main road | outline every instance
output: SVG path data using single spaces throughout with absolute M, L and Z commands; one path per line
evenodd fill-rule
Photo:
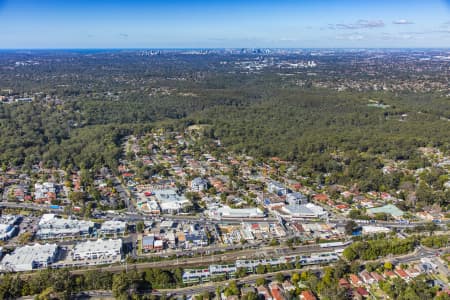
M 141 221 L 145 221 L 159 219 L 165 219 L 179 222 L 194 221 L 201 224 L 241 224 L 243 221 L 255 223 L 274 222 L 278 222 L 278 219 L 273 217 L 259 218 L 233 218 L 211 219 L 206 217 L 202 217 L 189 215 L 162 215 L 158 216 L 146 215 L 135 210 L 133 205 L 129 203 L 130 199 L 126 195 L 125 190 L 120 193 L 126 198 L 127 208 L 127 212 L 123 213 L 113 213 L 107 212 L 104 217 L 111 219 L 121 219 L 131 223 Z M 56 207 L 48 205 L 38 205 L 31 203 L 18 203 L 14 202 L 0 201 L 0 207 L 9 208 L 33 210 L 44 211 L 59 214 L 64 213 L 64 209 L 60 207 Z M 429 223 L 425 221 L 412 222 L 408 224 L 389 221 L 378 221 L 369 224 L 392 228 L 397 228 L 402 229 L 411 228 L 418 225 L 423 225 Z M 328 219 L 328 223 L 343 228 L 349 219 L 341 218 Z M 317 220 L 300 219 L 297 221 L 304 223 L 317 223 Z M 445 220 L 438 224 L 443 226 L 450 224 L 450 220 Z

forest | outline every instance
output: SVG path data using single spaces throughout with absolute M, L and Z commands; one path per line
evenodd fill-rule
M 299 175 L 311 177 L 319 184 L 356 186 L 360 191 L 394 191 L 406 184 L 415 186 L 415 179 L 400 173 L 382 174 L 385 159 L 405 161 L 413 169 L 429 166 L 418 151 L 418 147 L 435 147 L 449 155 L 450 149 L 449 99 L 440 92 L 339 91 L 307 85 L 298 86 L 297 81 L 305 79 L 306 70 L 290 76 L 280 76 L 280 69 L 269 68 L 259 72 L 240 72 L 232 64 L 255 57 L 210 54 L 204 56 L 169 54 L 153 57 L 144 57 L 126 51 L 121 52 L 37 52 L 32 54 L 12 53 L 0 55 L 0 96 L 5 97 L 33 96 L 33 103 L 0 103 L 0 163 L 3 169 L 13 166 L 22 167 L 25 172 L 34 164 L 41 162 L 46 166 L 68 169 L 98 169 L 106 165 L 114 170 L 122 153 L 121 145 L 125 137 L 131 134 L 142 134 L 154 128 L 182 131 L 191 124 L 207 124 L 206 138 L 219 140 L 228 150 L 253 156 L 259 161 L 275 156 L 299 163 Z M 438 176 L 431 183 L 416 187 L 418 200 L 423 205 L 438 203 L 445 206 L 450 198 L 450 192 L 443 187 L 443 177 Z M 323 70 L 341 70 L 343 61 L 328 61 Z M 14 61 L 36 60 L 40 64 L 10 68 Z M 331 80 L 329 73 L 318 71 L 317 80 Z M 367 105 L 375 102 L 384 104 L 383 108 Z

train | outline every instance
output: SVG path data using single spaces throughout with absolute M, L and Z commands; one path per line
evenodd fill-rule
M 266 265 L 275 266 L 283 265 L 288 263 L 295 264 L 299 264 L 303 266 L 308 265 L 315 265 L 335 262 L 339 260 L 338 253 L 340 252 L 336 251 L 308 255 L 284 256 L 279 258 L 267 259 L 245 260 L 236 260 L 235 264 L 225 265 L 221 265 L 215 264 L 211 265 L 207 268 L 199 269 L 186 269 L 182 275 L 183 283 L 193 283 L 208 282 L 215 278 L 219 277 L 234 278 L 238 269 L 244 269 L 248 273 L 254 273 L 257 267 L 261 265 L 268 266 Z

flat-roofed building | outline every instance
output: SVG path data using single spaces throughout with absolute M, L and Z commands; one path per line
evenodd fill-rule
M 163 213 L 174 213 L 178 212 L 191 205 L 191 202 L 183 195 L 178 194 L 174 189 L 166 189 L 162 190 L 154 190 L 153 192 L 156 198 Z
M 282 211 L 286 213 L 292 218 L 325 218 L 329 215 L 328 214 L 323 208 L 317 205 L 310 203 L 306 203 L 308 204 L 292 205 L 287 205 L 281 208 Z
M 72 256 L 74 260 L 96 259 L 103 258 L 113 258 L 113 259 L 121 257 L 122 243 L 122 239 L 99 239 L 95 241 L 87 241 L 76 244 L 72 251 Z
M 198 246 L 206 246 L 208 245 L 208 241 L 206 235 L 202 232 L 200 233 L 189 233 L 185 234 L 185 241 L 191 245 Z
M 28 271 L 41 268 L 46 268 L 56 261 L 59 253 L 59 249 L 58 245 L 54 244 L 36 244 L 34 245 L 28 245 L 21 247 L 17 248 L 10 254 L 5 255 L 0 264 L 2 270 L 9 271 Z
M 35 236 L 39 239 L 54 239 L 67 237 L 88 236 L 91 234 L 94 223 L 90 221 L 79 220 L 73 219 L 68 219 L 62 218 L 54 214 L 44 214 L 39 222 L 38 226 L 39 228 Z
M 212 210 L 209 211 L 209 214 L 213 217 L 220 219 L 221 218 L 261 218 L 265 216 L 264 212 L 260 209 L 258 208 L 244 208 L 238 209 L 232 208 L 228 206 L 225 206 Z
M 110 221 L 105 221 L 101 226 L 100 230 L 99 230 L 101 234 L 124 234 L 126 230 L 127 224 L 126 222 L 120 221 L 108 220 Z

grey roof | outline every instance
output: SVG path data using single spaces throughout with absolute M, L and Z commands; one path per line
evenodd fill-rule
M 153 246 L 155 238 L 153 237 L 155 236 L 144 236 L 142 240 L 142 245 L 145 246 Z

